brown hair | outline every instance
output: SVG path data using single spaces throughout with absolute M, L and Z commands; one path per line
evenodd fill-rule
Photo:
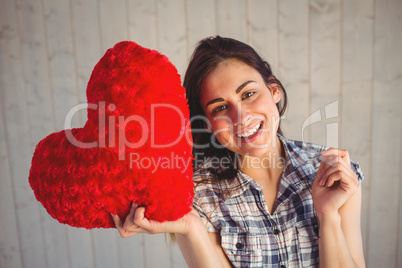
M 231 179 L 235 177 L 238 172 L 235 153 L 225 148 L 216 140 L 214 144 L 220 146 L 212 146 L 212 139 L 216 139 L 214 135 L 205 131 L 200 131 L 204 128 L 206 121 L 200 118 L 205 118 L 203 110 L 200 104 L 200 96 L 203 83 L 206 77 L 217 67 L 220 62 L 230 59 L 236 59 L 250 66 L 260 73 L 266 84 L 277 84 L 282 92 L 282 99 L 277 105 L 280 117 L 284 114 L 287 104 L 287 97 L 286 92 L 280 81 L 274 77 L 270 66 L 267 62 L 263 60 L 253 48 L 244 43 L 234 39 L 217 36 L 202 39 L 198 44 L 192 56 L 184 78 L 183 86 L 186 88 L 186 93 L 189 104 L 191 126 L 193 131 L 192 134 L 194 144 L 193 148 L 194 164 L 194 168 L 206 158 L 216 157 L 219 159 L 226 157 L 231 163 L 226 167 L 220 165 L 209 169 L 219 179 Z M 278 131 L 279 134 L 283 134 L 279 124 Z

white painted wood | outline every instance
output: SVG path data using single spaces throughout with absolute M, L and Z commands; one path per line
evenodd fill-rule
M 4 120 L 3 110 L 0 109 L 0 176 L 1 179 L 0 184 L 0 212 L 2 216 L 0 219 L 0 267 L 22 267 L 21 251 L 20 244 L 20 238 L 19 234 L 15 203 L 14 204 L 15 196 L 13 190 L 13 184 L 10 167 L 9 150 L 7 142 L 7 137 L 5 132 L 6 128 L 6 123 Z M 1 63 L 5 62 L 1 56 L 0 58 L 0 70 L 4 70 L 5 66 L 1 64 Z M 5 88 L 5 85 L 0 78 L 0 88 Z M 0 50 L 5 47 L 0 38 Z M 3 98 L 0 94 L 1 101 L 0 103 L 3 108 L 4 107 Z M 4 25 L 2 22 L 0 25 Z
M 198 42 L 207 37 L 217 35 L 216 28 L 215 0 L 207 0 L 203 1 L 195 0 L 187 0 L 186 3 L 187 11 L 186 9 L 187 27 L 187 52 L 190 56 L 192 54 Z
M 23 111 L 17 112 L 16 117 L 10 113 L 10 109 L 15 111 L 18 104 L 14 102 L 10 103 L 14 94 L 10 93 L 10 89 L 17 88 L 22 85 L 18 78 L 18 71 L 21 65 L 19 54 L 19 41 L 18 30 L 16 22 L 16 13 L 14 1 L 3 2 L 0 11 L 0 27 L 1 31 L 0 38 L 0 54 L 0 148 L 0 215 L 1 213 L 0 222 L 0 267 L 22 267 L 22 251 L 20 239 L 19 223 L 16 211 L 16 197 L 14 189 L 13 173 L 12 158 L 11 149 L 9 140 L 18 141 L 13 137 L 8 138 L 9 131 L 7 119 L 16 119 Z M 25 139 L 27 143 L 29 146 L 29 139 Z
M 157 49 L 158 41 L 158 34 L 157 21 L 156 6 L 155 1 L 129 0 L 127 1 L 128 19 L 128 39 L 135 42 L 144 47 L 152 49 Z
M 168 244 L 165 238 L 165 234 L 157 234 L 153 235 L 147 235 L 145 241 L 146 266 L 150 268 L 155 267 L 161 267 L 172 268 L 171 258 L 172 258 L 168 248 Z
M 177 243 L 172 243 L 170 240 L 169 235 L 167 235 L 168 239 L 168 245 L 171 256 L 171 267 L 176 268 L 184 268 L 188 267 Z
M 127 6 L 126 1 L 104 0 L 98 0 L 99 27 L 100 27 L 101 42 L 102 46 L 101 45 L 102 55 L 108 49 L 114 46 L 117 42 L 128 40 L 128 29 Z
M 120 267 L 120 262 L 119 258 L 116 233 L 117 233 L 116 229 L 93 229 L 91 231 L 93 235 L 93 245 L 92 243 L 95 259 L 95 263 L 94 267 L 100 268 L 115 267 Z
M 29 117 L 29 124 L 31 131 L 32 139 L 32 146 L 34 146 L 47 135 L 54 131 L 54 117 L 52 99 L 52 91 L 50 85 L 48 60 L 46 48 L 47 38 L 45 30 L 45 25 L 42 2 L 16 0 L 18 19 L 18 23 L 20 31 L 21 53 L 23 66 L 25 89 L 27 100 L 27 106 Z
M 402 22 L 400 14 L 402 6 L 400 1 L 386 0 L 388 1 L 376 1 L 375 5 L 374 62 L 374 82 L 372 132 L 371 172 L 372 176 L 370 199 L 370 213 L 368 263 L 370 267 L 397 267 L 398 241 L 398 235 L 401 229 L 398 214 L 400 210 L 400 192 L 401 176 L 399 167 L 402 161 L 401 146 L 402 127 L 401 122 L 402 109 L 401 105 L 402 95 L 402 63 L 399 51 L 402 46 Z
M 247 31 L 246 8 L 246 1 L 242 0 L 221 0 L 215 1 L 216 9 L 216 19 L 217 33 L 224 37 L 228 37 L 233 38 L 239 40 L 243 42 L 247 42 Z
M 98 4 L 97 0 L 70 0 L 72 23 L 72 35 L 74 47 L 75 59 L 76 84 L 79 99 L 77 104 L 80 103 L 87 103 L 86 90 L 89 79 L 93 69 L 98 61 L 99 61 L 104 52 L 101 47 L 102 43 L 100 33 L 100 29 L 98 11 Z M 85 109 L 77 113 L 77 115 L 80 119 L 83 126 L 87 119 L 87 114 Z
M 51 86 L 53 94 L 53 99 L 55 110 L 55 121 L 56 131 L 64 130 L 64 123 L 66 115 L 78 102 L 78 92 L 76 86 L 76 77 L 74 61 L 75 58 L 73 46 L 72 27 L 70 6 L 67 1 L 59 0 L 44 0 L 44 7 L 46 27 L 48 52 Z M 71 128 L 82 126 L 82 123 L 77 120 L 79 118 L 73 117 Z
M 23 266 L 42 267 L 47 267 L 45 243 L 43 233 L 44 228 L 42 220 L 47 214 L 43 208 L 36 200 L 28 183 L 29 170 L 34 146 L 45 136 L 54 130 L 53 108 L 51 103 L 51 93 L 49 81 L 49 73 L 46 50 L 46 37 L 44 29 L 44 17 L 41 2 L 15 1 L 20 43 L 17 59 L 21 59 L 21 66 L 14 66 L 17 68 L 15 80 L 23 82 L 23 84 L 16 84 L 14 88 L 8 88 L 6 102 L 9 106 L 6 116 L 8 141 L 10 145 L 10 160 L 16 200 L 16 208 L 21 239 L 22 262 Z
M 278 17 L 280 14 L 278 11 L 278 4 L 282 1 L 274 0 L 254 0 L 250 1 L 247 1 L 247 35 L 247 43 L 251 46 L 258 52 L 260 56 L 268 62 L 274 70 L 278 70 L 279 46 L 279 37 L 280 31 L 278 31 Z
M 186 35 L 185 5 L 184 0 L 160 0 L 156 2 L 158 19 L 157 21 L 158 29 L 158 49 L 162 54 L 166 55 L 178 70 L 179 74 L 183 76 L 187 64 Z
M 145 250 L 145 237 L 148 235 L 143 234 L 137 235 L 134 237 L 127 238 L 125 239 L 121 238 L 117 231 L 115 231 L 117 241 L 118 249 L 119 262 L 119 267 L 125 268 L 140 267 L 146 267 Z
M 45 211 L 41 219 L 41 224 L 43 229 L 44 243 L 44 249 L 46 253 L 46 261 L 47 267 L 70 267 L 70 258 L 67 233 L 67 226 L 59 223 L 58 221 L 54 219 L 48 214 Z
M 397 267 L 402 267 L 402 234 L 400 231 L 399 234 L 398 243 L 397 262 Z M 402 194 L 401 196 L 402 190 L 402 184 L 400 181 L 399 183 L 399 187 L 400 185 L 399 192 L 399 220 L 398 224 L 399 230 L 401 229 L 402 219 Z M 399 171 L 399 178 L 402 177 L 402 166 L 401 164 Z M 402 142 L 400 142 L 401 147 L 400 150 L 400 155 L 402 155 Z M 402 121 L 402 117 L 401 116 L 401 121 Z M 402 122 L 401 123 L 402 126 Z
M 369 222 L 369 201 L 371 186 L 370 188 L 372 178 L 370 170 L 370 159 L 371 149 L 370 142 L 372 138 L 371 132 L 372 96 L 373 58 L 373 43 L 374 11 L 373 1 L 360 0 L 362 1 L 344 1 L 342 9 L 343 10 L 342 37 L 343 42 L 342 59 L 342 105 L 340 108 L 340 147 L 348 150 L 352 159 L 359 162 L 366 178 L 362 184 L 362 232 L 365 255 L 367 258 Z
M 311 125 L 311 141 L 315 143 L 336 147 L 338 147 L 338 143 L 337 132 L 333 133 L 327 133 L 327 124 L 336 122 L 328 121 L 328 117 L 325 112 L 325 107 L 332 104 L 336 106 L 336 101 L 340 101 L 341 50 L 340 29 L 340 1 L 332 0 L 319 1 L 315 0 L 310 0 L 310 47 L 311 67 L 310 71 L 311 93 L 310 97 L 311 101 L 310 109 L 310 115 L 321 109 L 321 121 Z M 327 134 L 331 134 L 335 135 L 327 139 Z
M 92 236 L 90 231 L 83 228 L 77 228 L 68 226 L 67 229 L 68 250 L 70 258 L 69 263 L 70 263 L 70 267 L 75 268 L 75 267 L 80 268 L 86 268 L 95 267 L 94 254 L 93 252 L 94 250 L 92 246 Z
M 282 120 L 282 126 L 285 136 L 294 139 L 301 140 L 303 136 L 309 137 L 309 128 L 303 129 L 303 124 L 310 114 L 310 85 L 309 68 L 310 64 L 309 31 L 309 6 L 307 0 L 299 1 L 284 0 L 286 1 L 279 1 L 278 14 L 279 18 L 278 41 L 278 53 L 279 63 L 277 75 L 286 89 L 288 97 L 288 107 L 285 116 Z

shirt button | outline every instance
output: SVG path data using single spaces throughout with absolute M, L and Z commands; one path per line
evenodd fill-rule
M 241 243 L 239 241 L 236 245 L 237 250 L 238 249 L 241 249 L 245 246 Z
M 281 232 L 277 229 L 274 229 L 273 232 L 276 236 L 277 235 Z

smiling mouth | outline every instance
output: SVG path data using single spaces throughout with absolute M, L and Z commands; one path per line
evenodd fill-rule
M 246 133 L 236 135 L 240 138 L 247 138 L 251 136 L 257 132 L 261 127 L 262 123 L 260 122 L 259 124 L 254 127 L 254 128 L 250 130 Z

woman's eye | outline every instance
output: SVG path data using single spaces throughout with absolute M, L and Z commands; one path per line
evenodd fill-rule
M 226 105 L 223 105 L 215 107 L 212 111 L 212 113 L 216 113 L 221 111 L 227 108 Z
M 250 97 L 256 93 L 253 91 L 247 91 L 249 92 L 245 92 L 242 96 L 242 100 Z

